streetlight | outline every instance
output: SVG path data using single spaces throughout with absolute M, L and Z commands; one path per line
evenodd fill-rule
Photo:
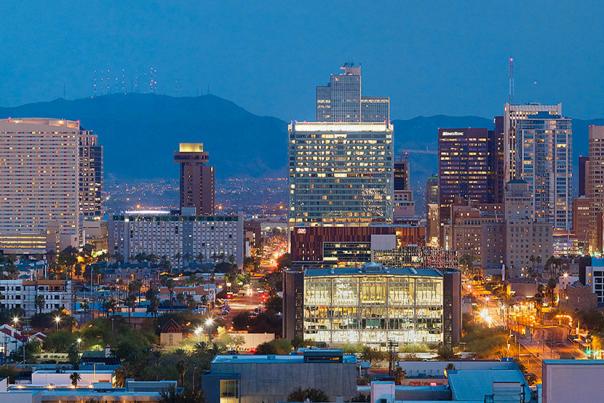
M 210 317 L 209 317 L 205 320 L 204 324 L 208 331 L 208 341 L 211 342 L 211 330 L 212 326 L 214 323 L 214 319 L 213 319 Z
M 76 343 L 77 341 L 78 352 L 80 349 L 80 347 L 82 340 L 81 338 L 77 338 Z
M 18 316 L 14 316 L 12 319 L 12 321 L 15 327 L 16 326 L 17 326 L 19 322 L 19 320 L 20 320 Z
M 203 327 L 201 326 L 199 326 L 195 328 L 194 333 L 197 337 L 200 342 L 199 337 L 202 333 L 203 331 Z
M 60 316 L 56 316 L 55 315 L 54 320 L 56 324 L 56 328 L 58 332 L 59 326 L 59 324 L 61 320 L 61 317 Z

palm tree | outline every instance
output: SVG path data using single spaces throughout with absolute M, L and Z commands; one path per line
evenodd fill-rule
M 185 365 L 185 362 L 182 360 L 181 360 L 177 362 L 176 367 L 178 374 L 181 387 L 182 386 L 184 386 Z
M 45 299 L 43 295 L 37 295 L 35 299 L 35 305 L 37 309 L 39 314 L 41 314 L 45 306 Z
M 132 294 L 129 294 L 126 299 L 125 303 L 128 308 L 128 321 L 130 325 L 131 323 L 131 315 L 135 306 L 136 306 L 136 296 Z
M 70 376 L 71 384 L 75 387 L 77 387 L 78 382 L 81 380 L 81 377 L 79 373 L 77 372 L 73 372 Z

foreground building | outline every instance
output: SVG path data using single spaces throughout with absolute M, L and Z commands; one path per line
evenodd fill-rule
M 351 122 L 347 123 L 316 122 L 293 122 L 289 126 L 289 225 L 369 224 L 373 222 L 391 223 L 393 216 L 393 128 L 390 122 L 376 123 Z
M 401 344 L 423 343 L 435 346 L 443 343 L 450 346 L 458 342 L 461 329 L 460 290 L 460 272 L 445 272 L 428 268 L 387 268 L 373 262 L 360 268 L 348 269 L 309 269 L 304 272 L 304 288 L 303 335 L 305 340 L 325 343 L 331 346 L 352 343 L 360 343 L 378 348 L 385 348 L 390 341 Z
M 262 402 L 269 403 L 286 402 L 289 394 L 298 388 L 313 388 L 322 390 L 333 402 L 338 398 L 348 401 L 357 394 L 356 383 L 358 371 L 355 355 L 344 355 L 340 350 L 318 350 L 303 350 L 293 355 L 219 355 L 212 361 L 210 369 L 202 377 L 202 385 L 207 403 L 253 403 Z
M 604 360 L 543 360 L 542 371 L 542 403 L 592 402 L 602 401 L 602 388 L 601 381 L 604 375 Z M 568 385 L 579 385 L 581 386 L 575 387 Z
M 217 261 L 222 260 L 231 261 L 241 267 L 243 263 L 243 218 L 239 216 L 205 216 L 176 214 L 168 211 L 128 211 L 121 215 L 114 215 L 109 222 L 109 253 L 115 256 L 119 255 L 127 262 L 139 254 L 151 254 L 160 258 L 165 257 L 174 264 L 179 266 L 185 261 L 199 260 L 204 261 Z

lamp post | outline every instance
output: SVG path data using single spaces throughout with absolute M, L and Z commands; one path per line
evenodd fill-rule
M 17 326 L 20 320 L 18 316 L 14 316 L 12 319 L 12 322 L 15 327 Z
M 201 326 L 199 326 L 195 328 L 194 333 L 196 335 L 198 343 L 199 342 L 200 342 L 199 336 L 201 335 L 203 331 L 203 327 Z
M 207 329 L 208 333 L 208 340 L 210 343 L 212 339 L 211 334 L 211 330 L 215 320 L 210 317 L 209 317 L 205 320 L 204 324 Z
M 59 328 L 59 324 L 61 320 L 61 317 L 59 316 L 55 316 L 54 319 L 56 325 L 56 329 L 58 332 Z

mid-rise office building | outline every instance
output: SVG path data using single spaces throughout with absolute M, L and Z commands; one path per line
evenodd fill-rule
M 392 223 L 393 205 L 393 126 L 389 123 L 340 123 L 318 122 L 292 122 L 289 126 L 289 226 L 301 225 L 358 224 L 365 225 L 375 222 Z
M 559 114 L 544 111 L 517 120 L 515 126 L 516 154 L 514 171 L 517 178 L 525 180 L 529 185 L 529 190 L 533 196 L 535 216 L 536 220 L 550 223 L 555 229 L 568 232 L 572 229 L 572 120 Z
M 209 165 L 209 155 L 204 150 L 203 144 L 199 143 L 180 143 L 179 150 L 174 156 L 175 161 L 180 165 L 180 208 L 195 208 L 198 215 L 213 215 L 215 212 L 215 176 L 213 166 Z
M 603 250 L 602 222 L 604 213 L 604 126 L 591 125 L 589 128 L 589 158 L 587 186 L 587 195 L 591 203 L 591 214 L 589 230 L 590 234 L 590 249 L 594 252 L 599 252 Z
M 552 256 L 553 250 L 553 242 L 552 227 L 550 223 L 536 220 L 534 210 L 534 200 L 527 181 L 517 179 L 507 183 L 505 197 L 505 225 L 506 231 L 505 235 L 506 245 L 505 261 L 507 277 L 528 277 L 538 274 L 543 268 L 548 258 Z
M 325 343 L 331 346 L 352 343 L 358 343 L 384 349 L 390 341 L 401 344 L 424 343 L 431 345 L 448 344 L 458 340 L 458 336 L 445 335 L 445 330 L 459 334 L 461 321 L 460 303 L 452 304 L 453 294 L 446 298 L 445 293 L 457 288 L 456 296 L 459 300 L 460 277 L 455 277 L 456 285 L 449 288 L 445 286 L 445 275 L 440 270 L 425 268 L 420 269 L 408 268 L 386 268 L 381 265 L 373 263 L 360 268 L 335 270 L 329 269 L 307 269 L 304 275 L 304 339 Z M 455 323 L 445 324 L 446 317 Z M 456 309 L 454 313 L 445 312 L 449 309 Z
M 499 274 L 504 260 L 505 250 L 505 230 L 503 204 L 454 205 L 450 207 L 451 219 L 444 227 L 444 245 L 446 249 L 456 251 L 458 257 L 468 257 L 473 260 L 475 267 L 481 267 L 489 274 Z
M 78 246 L 80 223 L 80 123 L 76 121 L 53 119 L 25 118 L 12 119 L 0 119 L 0 248 L 4 253 L 25 254 L 44 254 L 48 249 L 59 250 L 69 246 Z
M 64 308 L 71 311 L 73 304 L 73 294 L 71 281 L 61 280 L 0 280 L 0 309 L 4 310 L 17 309 L 22 309 L 27 318 L 37 313 L 49 313 Z
M 395 222 L 399 220 L 415 216 L 415 203 L 413 199 L 413 193 L 410 184 L 410 172 L 408 156 L 406 154 L 394 161 L 394 180 L 393 184 L 394 188 L 394 209 L 393 218 Z
M 588 249 L 591 220 L 591 201 L 586 195 L 573 199 L 573 229 L 574 237 L 583 251 L 588 253 Z
M 297 226 L 292 229 L 290 241 L 292 263 L 296 268 L 319 267 L 355 267 L 371 261 L 372 250 L 388 250 L 409 245 L 423 245 L 425 241 L 425 228 L 420 226 L 398 225 L 371 225 L 369 226 Z
M 127 262 L 139 254 L 154 255 L 158 257 L 166 257 L 175 266 L 179 266 L 188 261 L 196 260 L 207 261 L 231 261 L 241 267 L 243 263 L 243 218 L 239 216 L 204 216 L 175 214 L 168 211 L 129 211 L 120 215 L 114 215 L 109 222 L 109 253 L 114 256 L 120 256 Z
M 390 122 L 390 101 L 388 97 L 364 97 L 362 94 L 362 80 L 361 67 L 350 64 L 345 64 L 341 67 L 342 73 L 331 75 L 329 84 L 316 87 L 316 121 L 321 122 Z

